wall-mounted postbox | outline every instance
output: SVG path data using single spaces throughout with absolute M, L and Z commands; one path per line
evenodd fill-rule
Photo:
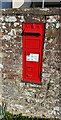
M 23 33 L 22 40 L 23 49 L 22 54 L 22 81 L 32 82 L 36 83 L 40 83 L 41 81 L 42 66 L 42 60 L 43 50 L 44 36 L 44 23 L 23 23 L 22 26 Z

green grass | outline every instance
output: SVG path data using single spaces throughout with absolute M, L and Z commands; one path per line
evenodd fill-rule
M 51 119 L 45 118 L 38 118 L 34 117 L 34 118 L 26 116 L 27 117 L 20 115 L 22 114 L 14 115 L 8 112 L 5 112 L 5 116 L 0 120 L 59 120 L 57 119 L 53 119 L 49 118 Z

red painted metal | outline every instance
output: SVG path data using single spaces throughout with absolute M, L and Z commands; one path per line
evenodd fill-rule
M 36 83 L 40 83 L 41 81 L 42 66 L 42 60 L 43 50 L 44 36 L 44 23 L 26 23 L 26 22 L 22 24 L 22 28 L 23 32 L 22 41 L 23 48 L 22 55 L 22 81 L 32 82 Z

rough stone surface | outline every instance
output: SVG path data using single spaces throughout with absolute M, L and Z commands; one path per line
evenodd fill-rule
M 0 65 L 0 71 L 2 71 L 2 84 L 3 88 L 2 99 L 6 104 L 7 106 L 7 110 L 13 113 L 14 115 L 14 113 L 19 114 L 17 113 L 22 113 L 22 115 L 35 116 L 50 118 L 60 118 L 60 114 L 59 95 L 59 84 L 61 75 L 60 74 L 60 69 L 61 62 L 60 58 L 61 52 L 60 32 L 61 26 L 61 16 L 55 12 L 55 15 L 49 16 L 45 16 L 38 13 L 38 10 L 36 10 L 36 15 L 33 11 L 35 10 L 28 10 L 28 9 L 20 11 L 21 10 L 17 10 L 17 15 L 16 12 L 16 8 L 13 15 L 13 11 L 11 9 L 11 15 L 9 14 L 10 12 L 6 10 L 7 14 L 5 14 L 5 10 L 1 12 L 4 13 L 0 18 L 0 22 L 1 20 L 2 24 L 0 24 L 1 31 L 0 32 L 0 43 L 2 42 L 2 44 L 0 44 L 0 49 L 3 51 L 1 52 L 0 53 L 0 57 L 2 58 L 2 62 Z M 22 76 L 22 40 L 21 42 L 22 36 L 21 37 L 22 29 L 22 22 L 26 22 L 24 21 L 38 22 L 43 22 L 46 24 L 45 35 L 44 45 L 43 56 L 42 78 L 42 82 L 40 85 L 29 83 L 23 83 L 21 82 Z M 26 14 L 22 14 L 25 10 Z M 44 15 L 44 10 L 43 13 Z M 47 11 L 45 14 L 46 15 Z M 54 11 L 53 9 L 52 11 Z M 21 12 L 18 12 L 19 11 Z

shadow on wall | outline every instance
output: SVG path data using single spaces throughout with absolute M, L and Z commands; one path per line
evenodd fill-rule
M 45 2 L 44 5 L 44 7 L 61 7 L 61 2 Z M 42 2 L 32 2 L 31 7 L 42 7 Z

